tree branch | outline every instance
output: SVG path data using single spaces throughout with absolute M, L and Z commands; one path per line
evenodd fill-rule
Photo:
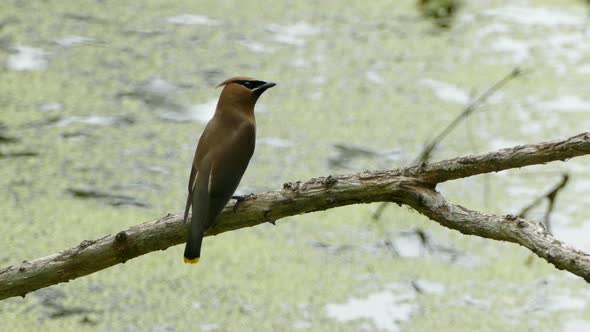
M 399 174 L 405 176 L 418 178 L 425 182 L 434 184 L 480 174 L 488 173 L 538 164 L 559 160 L 565 161 L 573 157 L 590 154 L 590 147 L 588 143 L 590 139 L 590 133 L 586 132 L 566 139 L 550 141 L 537 144 L 523 145 L 503 149 L 493 152 L 456 158 L 434 163 L 426 163 L 412 167 L 389 171 L 393 175 Z
M 252 196 L 242 201 L 235 210 L 230 206 L 226 207 L 219 219 L 218 224 L 206 234 L 211 235 L 268 222 L 272 223 L 284 217 L 328 209 L 346 205 L 384 201 L 407 205 L 444 226 L 468 234 L 521 244 L 560 269 L 567 270 L 590 281 L 590 259 L 588 255 L 564 245 L 534 223 L 514 216 L 495 216 L 472 211 L 447 201 L 434 189 L 437 183 L 475 175 L 576 157 L 590 153 L 590 133 L 584 133 L 567 139 L 514 147 L 487 153 L 462 157 L 439 162 L 386 171 L 367 171 L 354 174 L 316 178 L 303 182 L 299 181 L 285 183 L 282 189 Z M 137 225 L 113 235 L 108 235 L 95 240 L 84 240 L 77 246 L 49 256 L 0 269 L 0 299 L 16 296 L 23 296 L 32 291 L 87 275 L 153 251 L 160 250 L 185 242 L 186 228 L 180 215 L 169 214 L 163 218 Z
M 422 188 L 415 188 L 415 201 L 410 206 L 426 216 L 446 227 L 457 230 L 463 233 L 503 241 L 511 242 L 522 245 L 560 270 L 566 270 L 583 278 L 590 283 L 590 255 L 575 249 L 558 240 L 549 233 L 540 225 L 513 215 L 498 216 L 486 214 L 470 210 L 461 206 L 450 203 L 440 194 L 432 189 Z

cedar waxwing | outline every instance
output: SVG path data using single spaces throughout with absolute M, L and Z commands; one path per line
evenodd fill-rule
M 184 254 L 184 263 L 198 263 L 204 232 L 214 225 L 215 221 L 234 193 L 246 169 L 255 148 L 255 133 L 256 129 L 254 111 L 255 104 L 262 93 L 277 84 L 244 77 L 235 77 L 225 80 L 216 87 L 223 87 L 214 115 L 205 128 L 199 140 L 192 166 L 188 186 L 188 194 L 184 217 L 186 223 L 189 210 L 192 204 L 192 218 Z

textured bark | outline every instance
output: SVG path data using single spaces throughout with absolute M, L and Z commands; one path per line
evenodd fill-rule
M 207 233 L 213 235 L 280 219 L 289 216 L 354 204 L 384 201 L 407 205 L 442 225 L 466 234 L 521 244 L 560 269 L 568 270 L 590 282 L 590 258 L 587 254 L 569 247 L 556 239 L 535 223 L 511 215 L 503 216 L 489 215 L 467 209 L 449 202 L 434 189 L 437 183 L 480 174 L 567 159 L 590 153 L 590 133 L 584 133 L 567 139 L 514 147 L 489 153 L 467 156 L 434 163 L 387 171 L 367 171 L 354 174 L 315 178 L 304 182 L 299 181 L 285 183 L 282 189 L 252 196 L 240 203 L 238 207 L 228 206 L 221 215 L 218 224 Z M 134 226 L 126 230 L 94 240 L 84 240 L 77 246 L 49 256 L 0 269 L 0 299 L 22 295 L 38 289 L 84 276 L 150 252 L 163 249 L 185 242 L 187 226 L 182 221 L 182 215 L 169 214 L 163 218 Z
M 560 160 L 564 161 L 574 157 L 589 154 L 590 150 L 588 143 L 590 139 L 590 133 L 586 132 L 563 140 L 555 140 L 537 144 L 523 145 L 502 149 L 494 152 L 468 156 L 432 163 L 427 163 L 413 167 L 391 171 L 393 175 L 397 174 L 417 178 L 430 183 L 439 183 L 480 174 L 494 172 L 537 164 L 542 164 L 553 161 Z

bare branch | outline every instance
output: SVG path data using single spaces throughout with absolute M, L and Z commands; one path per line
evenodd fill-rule
M 524 208 L 521 211 L 518 215 L 521 218 L 526 218 L 527 214 L 535 207 L 539 205 L 544 199 L 548 199 L 548 205 L 543 219 L 543 223 L 546 229 L 550 233 L 552 233 L 551 230 L 550 216 L 554 208 L 555 202 L 557 195 L 567 184 L 570 176 L 566 173 L 562 175 L 562 179 L 553 188 L 543 195 L 538 197 L 532 202 Z
M 590 255 L 571 247 L 556 239 L 541 226 L 533 222 L 511 215 L 502 216 L 490 215 L 470 210 L 461 206 L 450 203 L 441 195 L 433 189 L 423 188 L 415 188 L 414 192 L 416 196 L 413 202 L 408 204 L 422 214 L 446 227 L 457 230 L 465 234 L 475 235 L 492 239 L 511 242 L 522 245 L 560 270 L 566 270 L 581 277 L 590 283 Z
M 514 147 L 489 153 L 462 157 L 434 163 L 387 171 L 366 171 L 355 174 L 315 178 L 305 182 L 298 181 L 285 183 L 282 189 L 249 197 L 243 200 L 235 210 L 230 206 L 226 207 L 220 218 L 218 225 L 209 231 L 208 236 L 280 219 L 289 216 L 354 204 L 384 201 L 407 205 L 445 226 L 469 234 L 521 244 L 561 269 L 565 269 L 590 281 L 590 262 L 587 255 L 564 245 L 535 224 L 519 218 L 510 216 L 503 217 L 483 214 L 447 202 L 434 188 L 437 183 L 469 176 L 558 160 L 563 160 L 590 153 L 590 133 L 584 133 L 567 139 Z M 0 269 L 0 299 L 22 295 L 38 289 L 84 276 L 156 250 L 162 250 L 185 241 L 186 229 L 181 216 L 169 214 L 163 218 L 138 225 L 116 234 L 89 241 L 85 240 L 77 246 L 49 256 Z
M 573 157 L 590 154 L 590 133 L 586 132 L 566 139 L 550 141 L 537 144 L 523 145 L 502 149 L 495 152 L 466 156 L 433 163 L 426 163 L 412 167 L 389 171 L 393 175 L 400 175 L 417 178 L 425 182 L 434 184 L 485 173 L 497 172 L 505 170 L 560 160 L 564 161 Z
M 430 158 L 432 152 L 449 133 L 453 131 L 456 126 L 470 115 L 482 104 L 489 98 L 498 91 L 510 81 L 518 76 L 523 72 L 517 67 L 513 69 L 513 70 L 491 86 L 478 96 L 466 105 L 458 116 L 427 144 L 412 163 L 413 164 L 417 164 L 421 162 L 427 162 Z

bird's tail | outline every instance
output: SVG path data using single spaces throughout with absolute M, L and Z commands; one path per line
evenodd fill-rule
M 202 176 L 195 179 L 196 182 L 194 190 L 192 194 L 192 214 L 190 227 L 184 253 L 184 263 L 197 264 L 200 258 L 201 247 L 204 234 L 204 228 L 207 222 L 209 214 L 209 195 L 207 185 L 208 187 L 208 176 Z
M 194 264 L 198 263 L 200 258 L 200 254 L 203 236 L 203 232 L 199 230 L 194 229 L 191 225 L 187 242 L 185 247 L 184 254 L 184 263 Z M 191 224 L 195 222 L 193 221 Z

